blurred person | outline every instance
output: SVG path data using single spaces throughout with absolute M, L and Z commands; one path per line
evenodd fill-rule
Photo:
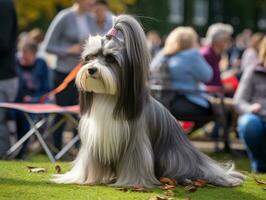
M 15 68 L 16 64 L 15 59 L 16 50 L 17 30 L 17 19 L 13 1 L 9 0 L 0 0 L 0 27 L 1 25 L 0 32 L 0 102 L 13 102 L 17 93 L 18 81 Z M 7 121 L 6 110 L 0 108 L 0 158 L 2 158 L 10 147 L 10 138 L 9 131 L 7 125 Z
M 146 36 L 148 48 L 150 52 L 152 57 L 153 57 L 160 51 L 162 42 L 160 37 L 159 33 L 153 30 L 152 30 L 148 32 L 147 32 Z
M 110 11 L 108 7 L 108 4 L 106 0 L 95 0 L 95 2 L 92 10 L 93 20 L 92 24 L 90 25 L 92 26 L 91 35 L 98 35 L 102 36 L 106 34 L 112 27 L 113 26 L 114 16 Z
M 266 109 L 266 37 L 264 37 L 260 45 L 259 52 L 259 59 L 260 63 L 255 66 L 244 71 L 244 73 L 241 79 L 240 84 L 234 98 L 234 102 L 237 109 L 241 115 L 238 120 L 238 129 L 240 137 L 246 148 L 249 158 L 251 162 L 251 168 L 253 172 L 266 172 Z
M 231 94 L 234 89 L 231 84 L 223 84 L 222 78 L 221 76 L 220 65 L 224 59 L 221 59 L 227 57 L 226 53 L 231 44 L 231 36 L 233 33 L 233 28 L 231 25 L 222 23 L 211 24 L 208 29 L 206 35 L 206 46 L 202 47 L 200 52 L 201 54 L 209 64 L 212 68 L 213 72 L 213 77 L 210 81 L 205 84 L 208 86 L 214 86 L 218 88 L 226 94 L 228 93 Z M 223 124 L 227 122 L 227 126 L 230 127 L 230 122 L 234 112 L 232 100 L 231 98 L 224 99 L 226 114 L 224 122 L 220 121 L 216 121 L 211 134 L 214 139 L 218 139 L 220 131 L 219 131 Z M 221 115 L 224 113 L 221 109 L 220 102 L 220 98 L 215 95 L 209 95 L 208 98 L 212 105 L 216 113 L 221 116 L 221 121 L 224 117 Z M 228 149 L 228 146 L 225 146 L 225 149 Z
M 210 81 L 212 78 L 213 73 L 211 67 L 199 53 L 198 49 L 198 36 L 192 27 L 178 27 L 171 32 L 167 38 L 163 49 L 156 55 L 151 64 L 151 78 L 159 65 L 166 60 L 168 64 L 169 72 L 169 83 L 161 83 L 172 89 L 166 93 L 167 102 L 165 105 L 176 118 L 181 120 L 190 121 L 204 119 L 204 116 L 209 116 L 213 114 L 211 105 L 207 98 L 200 91 L 200 84 Z M 163 72 L 158 74 L 163 76 Z
M 230 46 L 230 42 L 232 33 L 233 33 L 233 29 L 231 25 L 227 24 L 219 23 L 215 23 L 217 24 L 212 24 L 208 29 L 207 31 L 206 38 L 207 45 L 202 48 L 201 48 L 200 52 L 201 54 L 206 60 L 212 68 L 213 72 L 213 77 L 206 85 L 216 86 L 223 87 L 221 78 L 221 74 L 219 66 L 220 61 L 222 56 Z
M 257 65 L 260 61 L 259 60 L 258 52 L 259 48 L 259 46 L 263 38 L 264 34 L 262 33 L 254 33 L 251 37 L 249 42 L 248 43 L 248 47 L 244 52 L 241 61 L 241 71 L 244 72 L 247 68 L 257 66 Z
M 228 60 L 229 58 L 228 69 L 226 70 L 235 69 L 240 69 L 241 60 L 243 53 L 245 49 L 244 43 L 243 40 L 244 39 L 242 35 L 243 34 L 238 34 L 235 39 L 231 47 L 228 51 Z
M 17 72 L 19 79 L 19 87 L 18 94 L 16 98 L 16 103 L 39 103 L 40 97 L 46 93 L 50 90 L 49 86 L 48 69 L 46 62 L 42 59 L 36 57 L 38 49 L 38 45 L 34 42 L 30 40 L 21 40 L 19 46 L 19 52 L 17 62 Z M 23 137 L 29 130 L 30 126 L 22 111 L 14 112 L 17 128 L 17 138 L 19 139 Z M 26 152 L 27 142 L 25 142 L 16 157 L 18 159 L 24 159 L 25 154 Z
M 253 33 L 253 31 L 251 29 L 247 28 L 243 30 L 241 34 L 243 38 L 243 44 L 245 46 L 243 46 L 245 50 L 248 46 L 248 44 Z
M 89 36 L 92 30 L 90 28 L 93 20 L 89 12 L 93 5 L 94 1 L 92 0 L 75 0 L 72 7 L 65 9 L 58 13 L 52 22 L 48 30 L 44 40 L 44 45 L 47 52 L 53 54 L 57 56 L 56 64 L 53 75 L 54 81 L 54 88 L 61 84 L 66 77 L 74 68 L 80 61 L 80 55 L 83 48 L 84 42 Z M 78 92 L 75 86 L 74 79 L 62 92 L 56 94 L 55 98 L 58 105 L 63 106 L 67 106 L 74 105 L 78 104 Z M 59 150 L 62 146 L 62 135 L 65 125 L 66 124 L 62 124 L 53 134 L 55 147 Z M 59 121 L 62 116 L 57 116 L 55 121 Z
M 28 33 L 29 38 L 35 43 L 38 45 L 41 44 L 44 38 L 44 33 L 41 29 L 37 28 L 33 28 L 35 29 L 30 30 Z

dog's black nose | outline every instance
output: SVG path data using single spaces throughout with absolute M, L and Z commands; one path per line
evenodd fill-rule
M 90 75 L 92 75 L 96 73 L 97 72 L 97 68 L 93 67 L 94 68 L 89 68 L 88 71 Z

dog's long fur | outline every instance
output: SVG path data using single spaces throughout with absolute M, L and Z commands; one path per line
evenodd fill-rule
M 76 83 L 80 91 L 80 104 L 82 117 L 80 121 L 79 130 L 82 145 L 72 170 L 62 175 L 56 175 L 53 181 L 61 183 L 97 184 L 110 183 L 115 179 L 114 186 L 122 186 L 142 185 L 146 187 L 153 187 L 160 184 L 158 177 L 167 177 L 182 181 L 189 179 L 204 179 L 215 185 L 228 186 L 236 186 L 242 183 L 244 176 L 230 168 L 223 167 L 193 147 L 186 136 L 182 131 L 175 119 L 160 103 L 150 96 L 147 83 L 150 59 L 146 44 L 145 35 L 139 23 L 133 18 L 127 15 L 121 15 L 116 20 L 114 27 L 118 34 L 114 35 L 100 36 L 89 38 L 82 56 L 84 63 L 76 78 Z M 92 68 L 96 68 L 98 72 L 88 73 Z

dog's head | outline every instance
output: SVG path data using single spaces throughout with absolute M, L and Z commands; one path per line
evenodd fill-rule
M 127 15 L 121 15 L 117 17 L 113 27 L 106 36 L 101 37 L 101 36 L 90 37 L 85 46 L 82 56 L 83 65 L 76 78 L 76 84 L 80 91 L 80 98 L 81 112 L 84 113 L 89 111 L 93 93 L 100 94 L 115 95 L 117 98 L 117 103 L 114 110 L 114 117 L 123 117 L 127 119 L 134 119 L 140 114 L 147 95 L 146 83 L 147 83 L 150 58 L 143 29 L 140 25 L 134 18 Z

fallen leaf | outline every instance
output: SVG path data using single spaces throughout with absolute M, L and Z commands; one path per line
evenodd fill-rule
M 167 198 L 165 197 L 159 196 L 155 196 L 157 197 L 152 197 L 148 200 L 167 200 Z
M 164 190 L 169 190 L 174 189 L 177 187 L 173 185 L 162 185 L 164 186 L 159 187 Z
M 140 185 L 139 186 L 135 186 L 122 188 L 118 188 L 117 190 L 125 192 L 131 191 L 132 192 L 144 192 L 142 193 L 150 192 L 150 190 L 149 190 L 144 187 Z
M 168 190 L 164 192 L 164 196 L 165 195 L 169 197 L 174 197 L 175 195 L 175 194 L 172 190 Z
M 126 188 L 118 188 L 117 190 L 121 191 L 126 192 L 130 189 Z
M 183 200 L 192 200 L 191 197 L 187 197 Z
M 190 192 L 195 192 L 197 189 L 198 188 L 192 185 L 187 185 L 189 186 L 184 187 L 184 190 Z
M 167 185 L 171 185 L 176 186 L 177 185 L 177 181 L 174 179 L 163 177 L 162 176 L 159 180 L 162 184 Z
M 29 172 L 38 173 L 42 172 L 46 172 L 47 170 L 44 168 L 35 167 L 31 166 L 27 166 L 27 167 L 29 170 Z
M 266 181 L 257 179 L 258 178 L 253 177 L 255 181 L 259 184 L 261 184 L 266 185 Z
M 198 179 L 195 181 L 193 181 L 193 185 L 197 187 L 205 187 L 206 186 L 208 182 L 204 180 Z
M 129 191 L 136 192 L 144 192 L 142 193 L 151 192 L 145 188 L 133 188 Z
M 55 166 L 56 173 L 60 174 L 61 172 L 61 167 L 58 165 Z

